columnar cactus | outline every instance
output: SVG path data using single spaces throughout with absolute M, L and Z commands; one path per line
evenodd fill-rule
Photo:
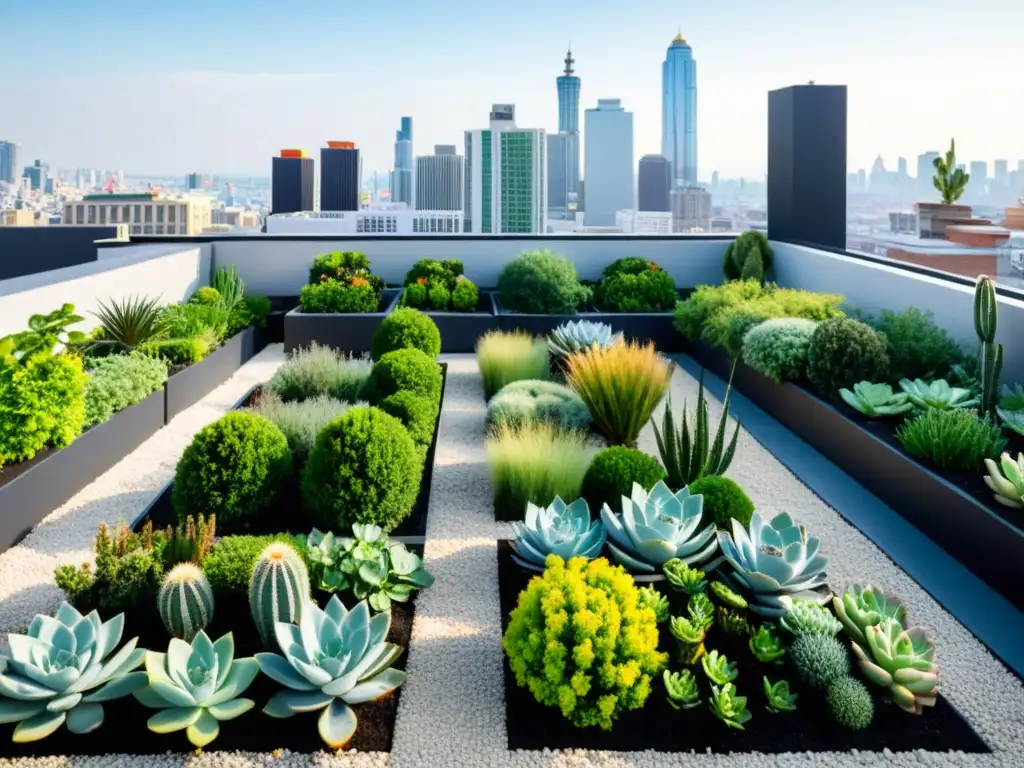
M 158 611 L 165 626 L 172 637 L 191 642 L 198 632 L 206 628 L 212 620 L 214 608 L 214 597 L 212 589 L 203 571 L 197 566 L 191 563 L 181 563 L 173 568 L 166 576 L 158 593 L 157 601 Z
M 976 287 L 974 305 L 974 322 L 977 335 L 981 343 L 979 355 L 979 374 L 982 390 L 981 408 L 986 412 L 992 412 L 998 403 L 999 383 L 1003 361 L 1003 346 L 995 343 L 998 315 L 996 295 L 993 280 L 987 276 L 983 275 L 978 278 Z
M 256 561 L 250 583 L 249 599 L 252 616 L 265 646 L 271 647 L 275 637 L 275 627 L 276 623 L 296 624 L 301 620 L 303 606 L 310 598 L 310 585 L 306 566 L 299 554 L 291 547 L 281 542 L 274 542 L 268 546 Z

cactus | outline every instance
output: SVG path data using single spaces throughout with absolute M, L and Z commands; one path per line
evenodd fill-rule
M 998 317 L 997 302 L 994 284 L 991 278 L 980 275 L 976 287 L 974 305 L 974 322 L 977 335 L 981 343 L 979 354 L 979 374 L 982 390 L 981 411 L 992 412 L 998 403 L 999 383 L 1003 361 L 1003 346 L 995 343 Z
M 166 576 L 158 593 L 157 602 L 158 611 L 163 622 L 171 636 L 189 642 L 211 623 L 214 609 L 214 596 L 210 584 L 202 570 L 192 563 L 181 563 L 173 568 Z
M 299 554 L 291 547 L 281 542 L 274 542 L 267 547 L 255 563 L 250 583 L 249 599 L 252 616 L 265 646 L 271 647 L 275 637 L 275 626 L 278 622 L 293 624 L 300 622 L 303 607 L 310 597 L 310 585 L 306 566 Z

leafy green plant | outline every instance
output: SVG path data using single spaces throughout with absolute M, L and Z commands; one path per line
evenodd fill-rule
M 425 283 L 414 283 L 404 287 L 400 300 L 400 305 L 417 309 L 430 309 L 427 306 L 427 288 Z
M 215 288 L 211 286 L 201 286 L 192 295 L 190 302 L 195 303 L 211 305 L 221 303 L 223 300 L 220 292 Z
M 224 536 L 218 539 L 208 554 L 203 558 L 202 566 L 216 596 L 229 595 L 234 597 L 247 595 L 256 561 L 272 542 L 278 541 L 288 544 L 302 556 L 306 557 L 305 546 L 306 537 L 286 534 L 280 534 L 273 536 L 254 536 L 246 535 Z
M 982 469 L 984 460 L 996 458 L 1005 448 L 1006 442 L 998 425 L 993 423 L 988 415 L 980 417 L 973 410 L 939 410 L 931 409 L 901 425 L 896 432 L 896 436 L 906 451 L 916 458 L 928 461 L 941 470 L 950 471 L 978 471 Z
M 748 644 L 752 655 L 761 663 L 778 663 L 785 654 L 785 649 L 780 639 L 770 624 L 762 624 L 755 633 L 751 635 Z
M 512 382 L 524 380 L 540 380 L 547 379 L 549 375 L 549 353 L 547 344 L 542 340 L 536 339 L 524 332 L 512 332 L 490 331 L 479 339 L 476 346 L 476 358 L 483 381 L 485 399 L 489 400 L 500 390 Z
M 622 275 L 635 275 L 644 273 L 658 268 L 656 264 L 647 259 L 639 257 L 622 257 L 609 264 L 602 272 L 602 278 L 610 278 Z
M 406 428 L 410 435 L 425 457 L 427 448 L 433 440 L 440 405 L 435 401 L 410 391 L 401 390 L 383 399 L 376 407 L 398 419 Z
M 763 282 L 765 276 L 772 266 L 773 254 L 766 235 L 761 231 L 749 230 L 738 235 L 727 247 L 723 264 L 723 273 L 726 281 L 733 281 L 743 279 L 754 279 Z
M 839 394 L 842 400 L 853 409 L 870 418 L 882 418 L 901 415 L 913 410 L 914 404 L 910 402 L 909 396 L 906 392 L 894 393 L 890 385 L 882 383 L 872 383 L 868 381 L 860 381 L 853 386 L 853 390 L 841 388 Z
M 196 517 L 189 515 L 183 524 L 168 526 L 156 543 L 160 549 L 165 566 L 170 567 L 183 563 L 201 564 L 213 545 L 216 535 L 216 516 L 212 515 L 208 517 L 201 514 Z
M 690 567 L 680 558 L 673 558 L 663 564 L 663 572 L 669 584 L 674 590 L 679 591 L 691 596 L 702 593 L 707 586 L 706 573 L 702 570 Z
M 406 274 L 403 281 L 404 286 L 416 284 L 424 285 L 432 281 L 437 281 L 445 285 L 450 289 L 454 289 L 456 282 L 464 273 L 464 267 L 461 261 L 453 259 L 449 260 L 427 259 L 418 260 Z
M 358 278 L 369 285 L 375 294 L 379 296 L 384 284 L 383 279 L 372 273 L 370 269 L 370 261 L 365 254 L 358 252 L 336 252 L 332 253 L 322 254 L 315 257 L 309 273 L 309 284 L 315 284 L 329 280 L 352 283 L 353 278 Z
M 734 357 L 741 354 L 746 334 L 760 324 L 774 318 L 793 318 L 820 321 L 843 315 L 838 308 L 844 298 L 838 294 L 821 294 L 798 290 L 770 287 L 760 296 L 717 310 L 707 320 L 701 331 L 701 338 L 715 346 L 725 349 Z
M 9 358 L 24 363 L 34 356 L 52 354 L 59 345 L 64 346 L 82 344 L 88 339 L 82 331 L 68 331 L 68 326 L 84 321 L 83 317 L 74 313 L 74 305 L 67 303 L 47 314 L 36 314 L 29 316 L 28 329 L 0 338 L 0 358 Z
M 479 291 L 477 287 L 474 283 L 464 276 L 460 276 L 456 281 L 455 286 L 451 292 L 451 297 L 452 309 L 457 312 L 475 312 L 479 303 Z
M 910 402 L 918 408 L 944 410 L 973 408 L 979 405 L 979 400 L 972 397 L 971 391 L 967 389 L 952 387 L 945 381 L 941 379 L 928 383 L 918 379 L 914 381 L 904 379 L 899 382 L 901 388 L 908 396 Z
M 940 194 L 943 204 L 950 205 L 956 203 L 966 190 L 970 175 L 957 165 L 955 149 L 955 140 L 951 139 L 950 146 L 945 155 L 937 157 L 932 161 L 935 171 L 933 178 L 933 185 Z
M 602 558 L 587 562 L 584 558 L 573 558 L 567 563 L 555 555 L 549 555 L 543 575 L 533 578 L 519 597 L 502 642 L 518 686 L 528 688 L 541 705 L 558 708 L 576 727 L 598 726 L 608 731 L 621 713 L 642 707 L 651 692 L 651 679 L 665 669 L 668 654 L 658 653 L 658 628 L 653 614 L 638 605 L 638 591 L 630 575 Z M 576 600 L 558 599 L 567 594 L 576 595 Z M 567 626 L 577 628 L 572 632 L 564 631 Z M 545 651 L 538 654 L 538 642 Z
M 502 422 L 518 425 L 539 421 L 548 421 L 561 428 L 587 430 L 592 420 L 589 411 L 579 395 L 564 385 L 544 380 L 518 380 L 507 384 L 489 400 L 486 413 L 486 422 L 489 426 Z
M 841 725 L 852 730 L 860 730 L 866 728 L 872 722 L 874 713 L 874 704 L 872 696 L 864 685 L 860 681 L 848 676 L 843 676 L 833 681 L 829 686 L 827 692 L 827 703 L 830 713 L 835 721 Z
M 650 491 L 659 481 L 665 480 L 667 474 L 655 458 L 638 449 L 621 446 L 613 446 L 600 451 L 594 457 L 583 479 L 582 494 L 591 509 L 597 511 L 607 504 L 613 509 L 618 509 L 621 505 L 621 498 L 630 496 L 635 481 L 646 491 Z
M 738 696 L 732 683 L 726 683 L 722 688 L 712 685 L 712 696 L 708 699 L 712 713 L 728 727 L 740 730 L 745 730 L 745 724 L 753 717 L 747 708 L 747 697 Z
M 441 350 L 441 336 L 437 325 L 430 317 L 415 309 L 408 307 L 399 307 L 383 319 L 371 342 L 371 355 L 374 360 L 378 360 L 386 353 L 401 349 L 412 348 L 419 349 L 436 360 Z
M 686 617 L 671 617 L 669 623 L 670 632 L 676 641 L 678 648 L 678 657 L 679 663 L 687 667 L 693 665 L 704 656 L 706 649 L 704 644 L 709 626 Z
M 711 650 L 708 654 L 702 657 L 701 662 L 705 675 L 713 684 L 721 686 L 734 680 L 738 677 L 739 671 L 736 663 L 728 661 L 727 657 L 716 650 Z
M 220 342 L 213 329 L 207 329 L 195 336 L 188 338 L 164 339 L 146 342 L 139 347 L 138 351 L 147 356 L 165 361 L 169 366 L 187 366 L 199 362 L 212 352 Z
M 351 278 L 357 282 L 351 283 L 333 279 L 328 279 L 318 283 L 303 286 L 300 291 L 300 308 L 303 313 L 336 313 L 345 314 L 377 312 L 379 307 L 379 295 L 366 280 L 359 278 Z
M 140 402 L 163 386 L 168 374 L 166 362 L 135 352 L 128 355 L 116 355 L 91 360 L 85 392 L 85 423 L 89 426 L 105 422 L 116 413 Z
M 848 675 L 850 670 L 850 662 L 846 647 L 834 636 L 801 634 L 796 637 L 788 652 L 790 660 L 799 673 L 804 682 L 816 689 L 826 689 L 835 680 Z
M 158 298 L 135 296 L 119 301 L 112 298 L 108 304 L 98 299 L 98 311 L 94 313 L 99 321 L 102 334 L 98 339 L 87 341 L 86 346 L 88 351 L 111 349 L 117 350 L 130 350 L 161 337 L 166 331 Z
M 167 336 L 172 339 L 189 339 L 211 331 L 215 336 L 218 343 L 226 337 L 231 314 L 223 304 L 210 305 L 187 303 L 185 304 L 174 304 L 163 307 L 160 311 L 160 322 Z
M 888 377 L 889 363 L 885 340 L 869 325 L 853 319 L 840 317 L 827 320 L 819 324 L 812 335 L 808 353 L 808 379 L 825 397 L 833 397 L 843 388 L 849 388 L 862 381 L 883 381 Z
M 745 363 L 777 382 L 801 380 L 806 374 L 808 351 L 811 337 L 817 325 L 816 321 L 799 318 L 775 318 L 763 322 L 748 330 L 742 340 L 742 355 Z
M 669 600 L 663 595 L 652 585 L 647 586 L 639 589 L 638 603 L 641 608 L 648 608 L 654 612 L 655 616 L 656 622 L 660 624 L 668 621 L 669 615 Z
M 684 669 L 678 672 L 673 672 L 666 669 L 663 673 L 663 680 L 669 705 L 678 710 L 694 708 L 700 704 L 700 692 L 697 684 L 697 680 L 692 671 L 688 669 Z
M 253 413 L 272 422 L 285 436 L 296 467 L 301 468 L 305 463 L 318 435 L 326 425 L 348 410 L 354 404 L 341 401 L 325 395 L 320 395 L 306 400 L 285 402 L 272 392 L 268 392 L 260 397 L 258 401 L 249 410 Z
M 435 403 L 440 401 L 442 382 L 442 372 L 435 359 L 418 349 L 408 348 L 385 353 L 373 366 L 369 376 L 360 390 L 359 397 L 375 405 L 388 397 L 402 391 L 407 391 L 426 398 Z
M 235 264 L 217 266 L 210 285 L 219 293 L 221 301 L 225 308 L 230 311 L 234 309 L 242 303 L 245 292 L 245 282 L 238 276 Z
M 433 307 L 447 308 L 451 303 L 451 292 L 446 285 L 438 283 L 428 285 L 427 292 L 427 303 Z
M 563 256 L 544 250 L 534 251 L 525 251 L 505 265 L 498 281 L 499 300 L 504 309 L 525 314 L 543 314 L 566 315 L 575 314 L 591 297 L 591 290 L 581 285 L 574 264 Z
M 978 359 L 978 370 L 981 393 L 981 408 L 983 412 L 990 413 L 995 409 L 1000 388 L 1000 379 L 1003 363 L 1003 345 L 995 343 L 998 318 L 998 307 L 994 284 L 990 277 L 982 275 L 977 280 L 974 303 L 974 320 L 976 332 L 980 343 Z
M 744 527 L 748 527 L 754 510 L 754 504 L 743 490 L 735 481 L 720 475 L 705 475 L 689 484 L 690 493 L 703 495 L 704 515 L 714 521 L 716 526 L 721 529 L 731 530 L 732 521 L 735 520 Z
M 651 263 L 647 269 L 638 273 L 620 273 L 604 277 L 594 291 L 595 304 L 602 310 L 609 312 L 663 312 L 672 310 L 680 299 L 674 280 L 670 275 L 655 264 Z
M 762 296 L 766 290 L 757 279 L 744 279 L 717 285 L 698 285 L 688 299 L 677 303 L 675 311 L 674 326 L 681 334 L 691 341 L 700 338 L 705 324 L 719 310 Z
M 1019 453 L 1015 462 L 1008 453 L 1001 453 L 999 464 L 988 458 L 984 460 L 988 473 L 984 478 L 986 485 L 994 492 L 995 500 L 999 503 L 1011 508 L 1020 509 L 1024 508 L 1024 453 Z
M 335 350 L 314 342 L 308 347 L 295 350 L 264 387 L 265 392 L 275 395 L 285 402 L 300 401 L 325 396 L 341 401 L 354 402 L 359 391 L 365 383 L 373 366 L 369 361 L 358 359 L 348 359 Z
M 947 376 L 953 365 L 960 363 L 965 358 L 960 347 L 945 330 L 935 323 L 933 313 L 913 307 L 909 307 L 902 311 L 882 310 L 876 318 L 871 318 L 867 321 L 885 338 L 890 362 L 890 373 L 893 380 L 908 379 L 933 379 Z
M 774 714 L 795 711 L 798 695 L 791 693 L 788 681 L 781 680 L 773 684 L 769 681 L 768 676 L 763 676 L 763 686 L 767 702 L 766 710 Z

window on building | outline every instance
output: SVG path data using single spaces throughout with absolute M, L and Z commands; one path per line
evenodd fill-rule
M 80 224 L 85 224 L 85 205 L 75 205 L 76 212 L 75 219 L 75 223 Z
M 164 205 L 156 205 L 156 221 L 161 224 L 164 220 Z
M 152 223 L 153 219 L 153 205 L 146 205 L 144 208 L 144 221 L 147 223 Z M 147 229 L 151 232 L 152 228 L 148 227 Z
M 164 229 L 165 229 L 163 224 L 156 226 L 156 233 L 157 235 L 161 235 L 165 234 Z
M 93 205 L 88 205 L 88 217 L 87 219 L 89 224 L 97 224 L 97 206 Z
M 99 224 L 107 224 L 108 207 L 104 205 L 99 207 Z
M 123 223 L 127 223 L 130 222 L 131 214 L 131 205 L 124 205 L 122 208 L 120 221 Z
M 168 223 L 176 223 L 177 206 L 168 206 L 167 213 L 167 219 Z
M 153 226 L 150 224 L 148 224 L 143 227 L 143 234 L 149 235 L 153 234 Z
M 134 217 L 133 221 L 137 223 L 142 221 L 142 213 L 140 205 L 134 205 Z

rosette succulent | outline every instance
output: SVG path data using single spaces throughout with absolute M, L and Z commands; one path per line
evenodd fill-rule
M 921 409 L 935 409 L 940 410 L 961 409 L 979 406 L 979 399 L 973 396 L 971 390 L 952 386 L 946 381 L 941 379 L 928 383 L 920 379 L 911 380 L 903 378 L 899 383 L 901 388 L 908 396 L 911 403 Z
M 871 585 L 863 586 L 855 584 L 839 597 L 833 598 L 832 603 L 837 616 L 848 636 L 854 641 L 863 645 L 867 642 L 866 637 L 867 628 L 878 624 L 885 619 L 893 619 L 901 623 L 905 615 L 905 609 L 902 603 L 887 595 L 880 589 Z
M 985 463 L 988 473 L 984 478 L 986 485 L 994 492 L 995 500 L 999 503 L 1011 508 L 1019 509 L 1024 508 L 1024 453 L 1018 453 L 1016 461 L 1011 458 L 1010 454 L 1003 452 L 998 464 L 990 459 L 985 459 Z
M 24 635 L 9 634 L 10 656 L 0 655 L 0 723 L 17 723 L 13 736 L 13 742 L 31 742 L 45 738 L 66 723 L 69 731 L 76 734 L 90 733 L 100 727 L 105 719 L 103 703 L 129 695 L 146 684 L 146 673 L 133 671 L 144 662 L 145 649 L 136 649 L 137 637 L 131 640 L 114 654 L 123 632 L 124 614 L 119 614 L 107 622 L 102 623 L 96 610 L 84 616 L 67 603 L 63 603 L 54 616 L 37 615 Z
M 640 484 L 634 483 L 630 498 L 622 497 L 622 515 L 615 515 L 607 504 L 602 507 L 601 516 L 608 535 L 608 546 L 614 558 L 631 571 L 649 574 L 676 557 L 688 565 L 700 564 L 706 561 L 718 547 L 715 524 L 711 521 L 703 527 L 703 496 L 691 494 L 685 487 L 675 494 L 660 480 L 648 494 Z
M 702 657 L 701 662 L 705 674 L 712 683 L 720 686 L 735 680 L 739 674 L 736 662 L 729 662 L 725 655 L 716 650 L 712 650 L 706 655 Z
M 904 629 L 900 621 L 894 618 L 885 618 L 877 624 L 866 628 L 867 643 L 863 646 L 853 641 L 851 646 L 861 671 L 868 680 L 877 685 L 889 688 L 893 700 L 902 710 L 920 715 L 924 706 L 934 706 L 936 701 L 937 667 L 934 661 L 935 646 L 922 628 Z
M 753 717 L 747 708 L 747 697 L 738 695 L 732 683 L 726 683 L 723 687 L 712 686 L 712 695 L 709 699 L 710 708 L 713 714 L 729 727 L 745 731 L 745 724 Z
M 599 520 L 592 520 L 587 500 L 580 498 L 568 505 L 558 496 L 545 509 L 528 502 L 524 521 L 511 523 L 516 539 L 512 542 L 513 558 L 520 566 L 531 570 L 543 571 L 548 554 L 555 554 L 565 560 L 574 557 L 584 557 L 590 561 L 599 556 L 606 539 L 605 525 Z
M 689 619 L 697 625 L 706 628 L 710 627 L 714 621 L 715 612 L 715 608 L 710 599 L 705 593 L 698 593 L 690 597 L 687 606 L 687 611 Z
M 794 635 L 808 635 L 835 636 L 844 626 L 835 618 L 826 606 L 817 603 L 800 600 L 793 600 L 787 612 L 780 617 L 780 626 Z
M 792 694 L 787 680 L 781 680 L 773 684 L 769 680 L 765 675 L 763 678 L 763 686 L 767 701 L 766 709 L 773 714 L 784 712 L 793 711 L 796 709 L 796 700 L 799 694 Z
M 609 324 L 582 320 L 567 322 L 555 328 L 548 337 L 548 346 L 551 353 L 557 358 L 565 358 L 578 351 L 596 346 L 602 348 L 608 348 L 622 339 L 622 333 L 615 333 Z
M 827 558 L 819 552 L 821 542 L 815 537 L 809 537 L 804 527 L 795 524 L 789 514 L 781 513 L 768 522 L 755 512 L 751 519 L 749 532 L 734 519 L 731 532 L 719 532 L 718 537 L 723 556 L 732 568 L 731 574 L 720 570 L 723 579 L 751 594 L 751 610 L 764 617 L 777 618 L 784 614 L 795 599 L 824 603 L 830 596 L 826 582 L 825 568 L 828 562 Z
M 668 621 L 669 615 L 669 600 L 663 595 L 653 586 L 649 586 L 638 589 L 638 606 L 649 608 L 655 613 L 656 622 L 660 624 Z
M 899 415 L 909 412 L 915 406 L 909 401 L 909 397 L 905 392 L 894 393 L 890 385 L 883 383 L 874 383 L 867 381 L 862 381 L 854 385 L 853 390 L 842 388 L 838 392 L 847 405 L 868 417 L 879 418 Z
M 190 644 L 178 638 L 171 638 L 167 653 L 148 651 L 146 657 L 147 687 L 135 692 L 136 699 L 146 707 L 161 710 L 147 720 L 147 727 L 155 733 L 164 734 L 185 730 L 189 741 L 199 749 L 213 741 L 219 735 L 219 722 L 235 719 L 254 707 L 252 699 L 240 698 L 260 671 L 255 658 L 234 659 L 234 640 L 230 632 L 214 642 L 201 629 Z
M 675 557 L 662 565 L 664 574 L 672 588 L 692 596 L 703 592 L 708 584 L 705 571 L 689 567 L 685 562 Z
M 270 699 L 262 712 L 272 717 L 287 718 L 299 713 L 322 710 L 318 725 L 321 738 L 331 748 L 341 748 L 350 741 L 357 727 L 357 717 L 350 705 L 372 701 L 389 694 L 405 681 L 405 673 L 390 666 L 404 649 L 386 641 L 391 617 L 389 612 L 372 615 L 366 601 L 361 601 L 349 612 L 335 594 L 323 610 L 310 601 L 303 611 L 300 626 L 279 622 L 275 628 L 276 639 L 283 653 L 260 653 L 255 656 L 260 668 L 267 676 L 286 687 Z
M 686 666 L 692 665 L 704 655 L 705 651 L 704 640 L 707 634 L 708 627 L 684 617 L 671 617 L 670 622 L 670 632 L 677 641 L 679 648 L 679 662 Z
M 752 655 L 759 661 L 763 663 L 771 663 L 778 662 L 785 655 L 785 649 L 780 639 L 770 625 L 762 624 L 750 638 L 748 644 Z
M 687 669 L 677 672 L 672 672 L 666 669 L 663 673 L 663 681 L 665 686 L 668 702 L 674 709 L 689 709 L 699 705 L 700 701 L 700 694 L 696 678 L 692 671 Z

